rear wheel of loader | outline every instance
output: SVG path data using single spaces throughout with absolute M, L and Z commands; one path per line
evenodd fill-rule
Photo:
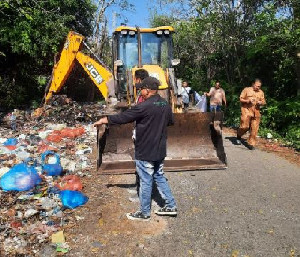
M 167 156 L 165 159 L 164 170 L 169 171 L 203 170 L 204 169 L 224 169 L 227 167 L 226 156 L 224 149 L 222 135 L 222 124 L 223 112 L 209 113 L 193 112 L 195 113 L 182 113 L 174 114 L 175 125 L 168 127 Z M 131 173 L 135 172 L 134 155 L 134 144 L 132 139 L 133 123 L 117 126 L 112 126 L 109 128 L 102 127 L 98 129 L 98 169 L 101 173 L 110 174 L 118 174 Z

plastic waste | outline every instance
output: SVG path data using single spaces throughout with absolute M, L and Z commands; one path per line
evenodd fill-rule
M 69 160 L 65 158 L 61 158 L 61 164 L 66 170 L 74 172 L 76 168 L 76 162 L 74 161 Z
M 9 148 L 8 150 L 7 147 L 3 146 L 4 147 L 0 147 L 0 155 L 7 154 L 11 153 L 10 152 Z
M 207 99 L 205 95 L 202 95 L 199 100 L 197 104 L 196 103 L 196 107 L 200 109 L 201 112 L 207 112 Z
M 198 103 L 201 99 L 201 97 L 198 92 L 194 91 L 194 95 L 196 103 Z
M 76 136 L 76 134 L 73 129 L 69 128 L 65 128 L 61 130 L 61 136 L 65 138 L 69 138 L 74 139 Z
M 10 151 L 12 151 L 16 149 L 16 145 L 6 145 L 5 147 Z
M 1 167 L 0 170 L 0 177 L 1 177 L 6 173 L 10 170 L 9 169 L 8 167 Z
M 51 132 L 51 130 L 48 130 L 44 131 L 40 131 L 38 134 L 39 137 L 43 139 L 45 139 Z
M 50 145 L 47 145 L 43 143 L 41 143 L 40 145 L 39 143 L 38 150 L 37 148 L 38 153 L 44 153 L 46 151 L 55 151 L 55 152 L 59 150 L 55 147 Z
M 79 177 L 75 175 L 68 175 L 64 177 L 63 177 L 60 183 L 55 186 L 62 190 L 68 190 L 77 191 L 81 191 L 83 187 L 81 182 L 80 177 Z
M 43 197 L 39 199 L 39 201 L 41 205 L 42 208 L 46 210 L 50 210 L 57 206 L 57 202 L 53 199 L 47 197 Z
M 28 152 L 24 151 L 19 151 L 21 152 L 17 152 L 16 155 L 17 158 L 22 161 L 25 160 L 30 157 L 30 154 Z
M 2 144 L 8 140 L 5 138 L 1 138 L 0 136 L 0 144 Z
M 18 136 L 18 139 L 25 140 L 26 139 L 26 135 L 24 134 L 22 134 Z
M 39 144 L 40 141 L 42 141 L 42 138 L 38 136 L 34 135 L 30 135 L 29 138 L 29 140 L 32 145 L 36 145 Z
M 56 243 L 56 251 L 59 252 L 64 253 L 68 253 L 69 249 L 69 245 L 65 242 L 66 243 Z
M 88 147 L 88 148 L 78 150 L 74 153 L 77 155 L 82 155 L 92 153 L 92 148 Z
M 52 235 L 51 239 L 52 243 L 56 244 L 54 243 L 64 243 L 65 241 L 65 237 L 63 231 L 59 231 L 57 232 L 52 234 Z
M 46 137 L 47 141 L 52 142 L 59 142 L 63 139 L 62 138 L 60 135 L 51 133 L 51 134 Z
M 52 151 L 45 151 L 42 155 L 42 163 L 43 171 L 49 176 L 56 176 L 60 175 L 63 169 L 60 162 L 60 158 L 59 155 Z M 49 162 L 50 159 L 50 164 Z
M 8 138 L 4 143 L 5 146 L 13 145 L 17 145 L 18 141 L 16 138 Z
M 66 127 L 66 124 L 49 124 L 48 127 L 49 129 L 54 130 L 61 130 Z
M 83 205 L 88 201 L 88 197 L 86 196 L 82 193 L 78 191 L 64 190 L 60 192 L 60 198 L 62 202 L 63 206 L 68 208 L 73 209 L 79 206 Z
M 29 218 L 29 217 L 33 216 L 38 213 L 38 211 L 34 209 L 29 209 L 25 211 L 24 216 L 25 218 Z
M 13 166 L 10 170 L 1 177 L 0 185 L 4 191 L 26 191 L 31 189 L 35 186 L 41 182 L 41 179 L 37 172 L 35 168 L 35 164 L 31 165 L 29 165 L 29 161 L 31 161 L 30 157 L 26 162 Z
M 64 138 L 69 138 L 73 139 L 80 136 L 85 133 L 85 129 L 82 127 L 78 127 L 76 128 L 65 128 L 60 131 L 61 136 Z

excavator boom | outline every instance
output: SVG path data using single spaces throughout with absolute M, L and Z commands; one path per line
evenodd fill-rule
M 85 54 L 80 51 L 83 43 L 84 37 L 81 35 L 72 31 L 68 35 L 62 51 L 59 60 L 55 65 L 53 69 L 51 82 L 48 87 L 45 91 L 46 95 L 45 99 L 46 103 L 47 103 L 54 93 L 59 93 L 64 84 L 73 68 L 76 60 L 80 63 L 83 68 L 97 87 L 106 100 L 108 96 L 108 88 L 106 85 L 107 81 L 112 78 L 112 74 L 107 67 L 105 67 L 97 61 Z

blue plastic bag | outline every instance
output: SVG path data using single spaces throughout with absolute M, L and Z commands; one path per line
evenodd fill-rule
M 37 185 L 41 182 L 41 179 L 36 170 L 34 165 L 28 165 L 28 159 L 25 163 L 21 163 L 14 166 L 5 174 L 1 177 L 0 183 L 1 187 L 4 191 L 26 191 L 31 189 Z
M 8 138 L 4 143 L 3 145 L 7 146 L 8 145 L 17 145 L 18 144 L 18 140 L 15 138 Z
M 59 155 L 52 151 L 45 151 L 42 155 L 42 165 L 43 171 L 47 174 L 45 175 L 52 176 L 56 176 L 61 175 L 61 173 L 63 170 L 63 168 L 62 168 Z M 48 156 L 54 156 L 56 160 L 56 163 L 52 164 L 46 163 L 47 159 Z
M 83 205 L 88 201 L 88 197 L 86 196 L 82 193 L 78 191 L 64 190 L 60 192 L 60 198 L 62 202 L 63 206 L 68 208 L 73 209 L 79 206 Z

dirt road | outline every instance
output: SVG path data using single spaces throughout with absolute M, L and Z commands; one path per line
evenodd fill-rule
M 179 211 L 177 218 L 158 217 L 153 214 L 150 222 L 128 221 L 124 213 L 137 209 L 138 203 L 131 198 L 134 194 L 134 175 L 118 176 L 93 176 L 85 183 L 89 188 L 90 201 L 86 206 L 78 210 L 76 215 L 83 218 L 77 221 L 75 226 L 66 231 L 67 238 L 72 248 L 67 256 L 170 256 L 174 257 L 195 256 L 210 256 L 269 257 L 300 256 L 300 168 L 277 156 L 260 150 L 250 151 L 243 146 L 236 146 L 231 143 L 229 135 L 224 142 L 228 159 L 228 169 L 188 172 L 168 173 L 167 175 L 177 202 Z

